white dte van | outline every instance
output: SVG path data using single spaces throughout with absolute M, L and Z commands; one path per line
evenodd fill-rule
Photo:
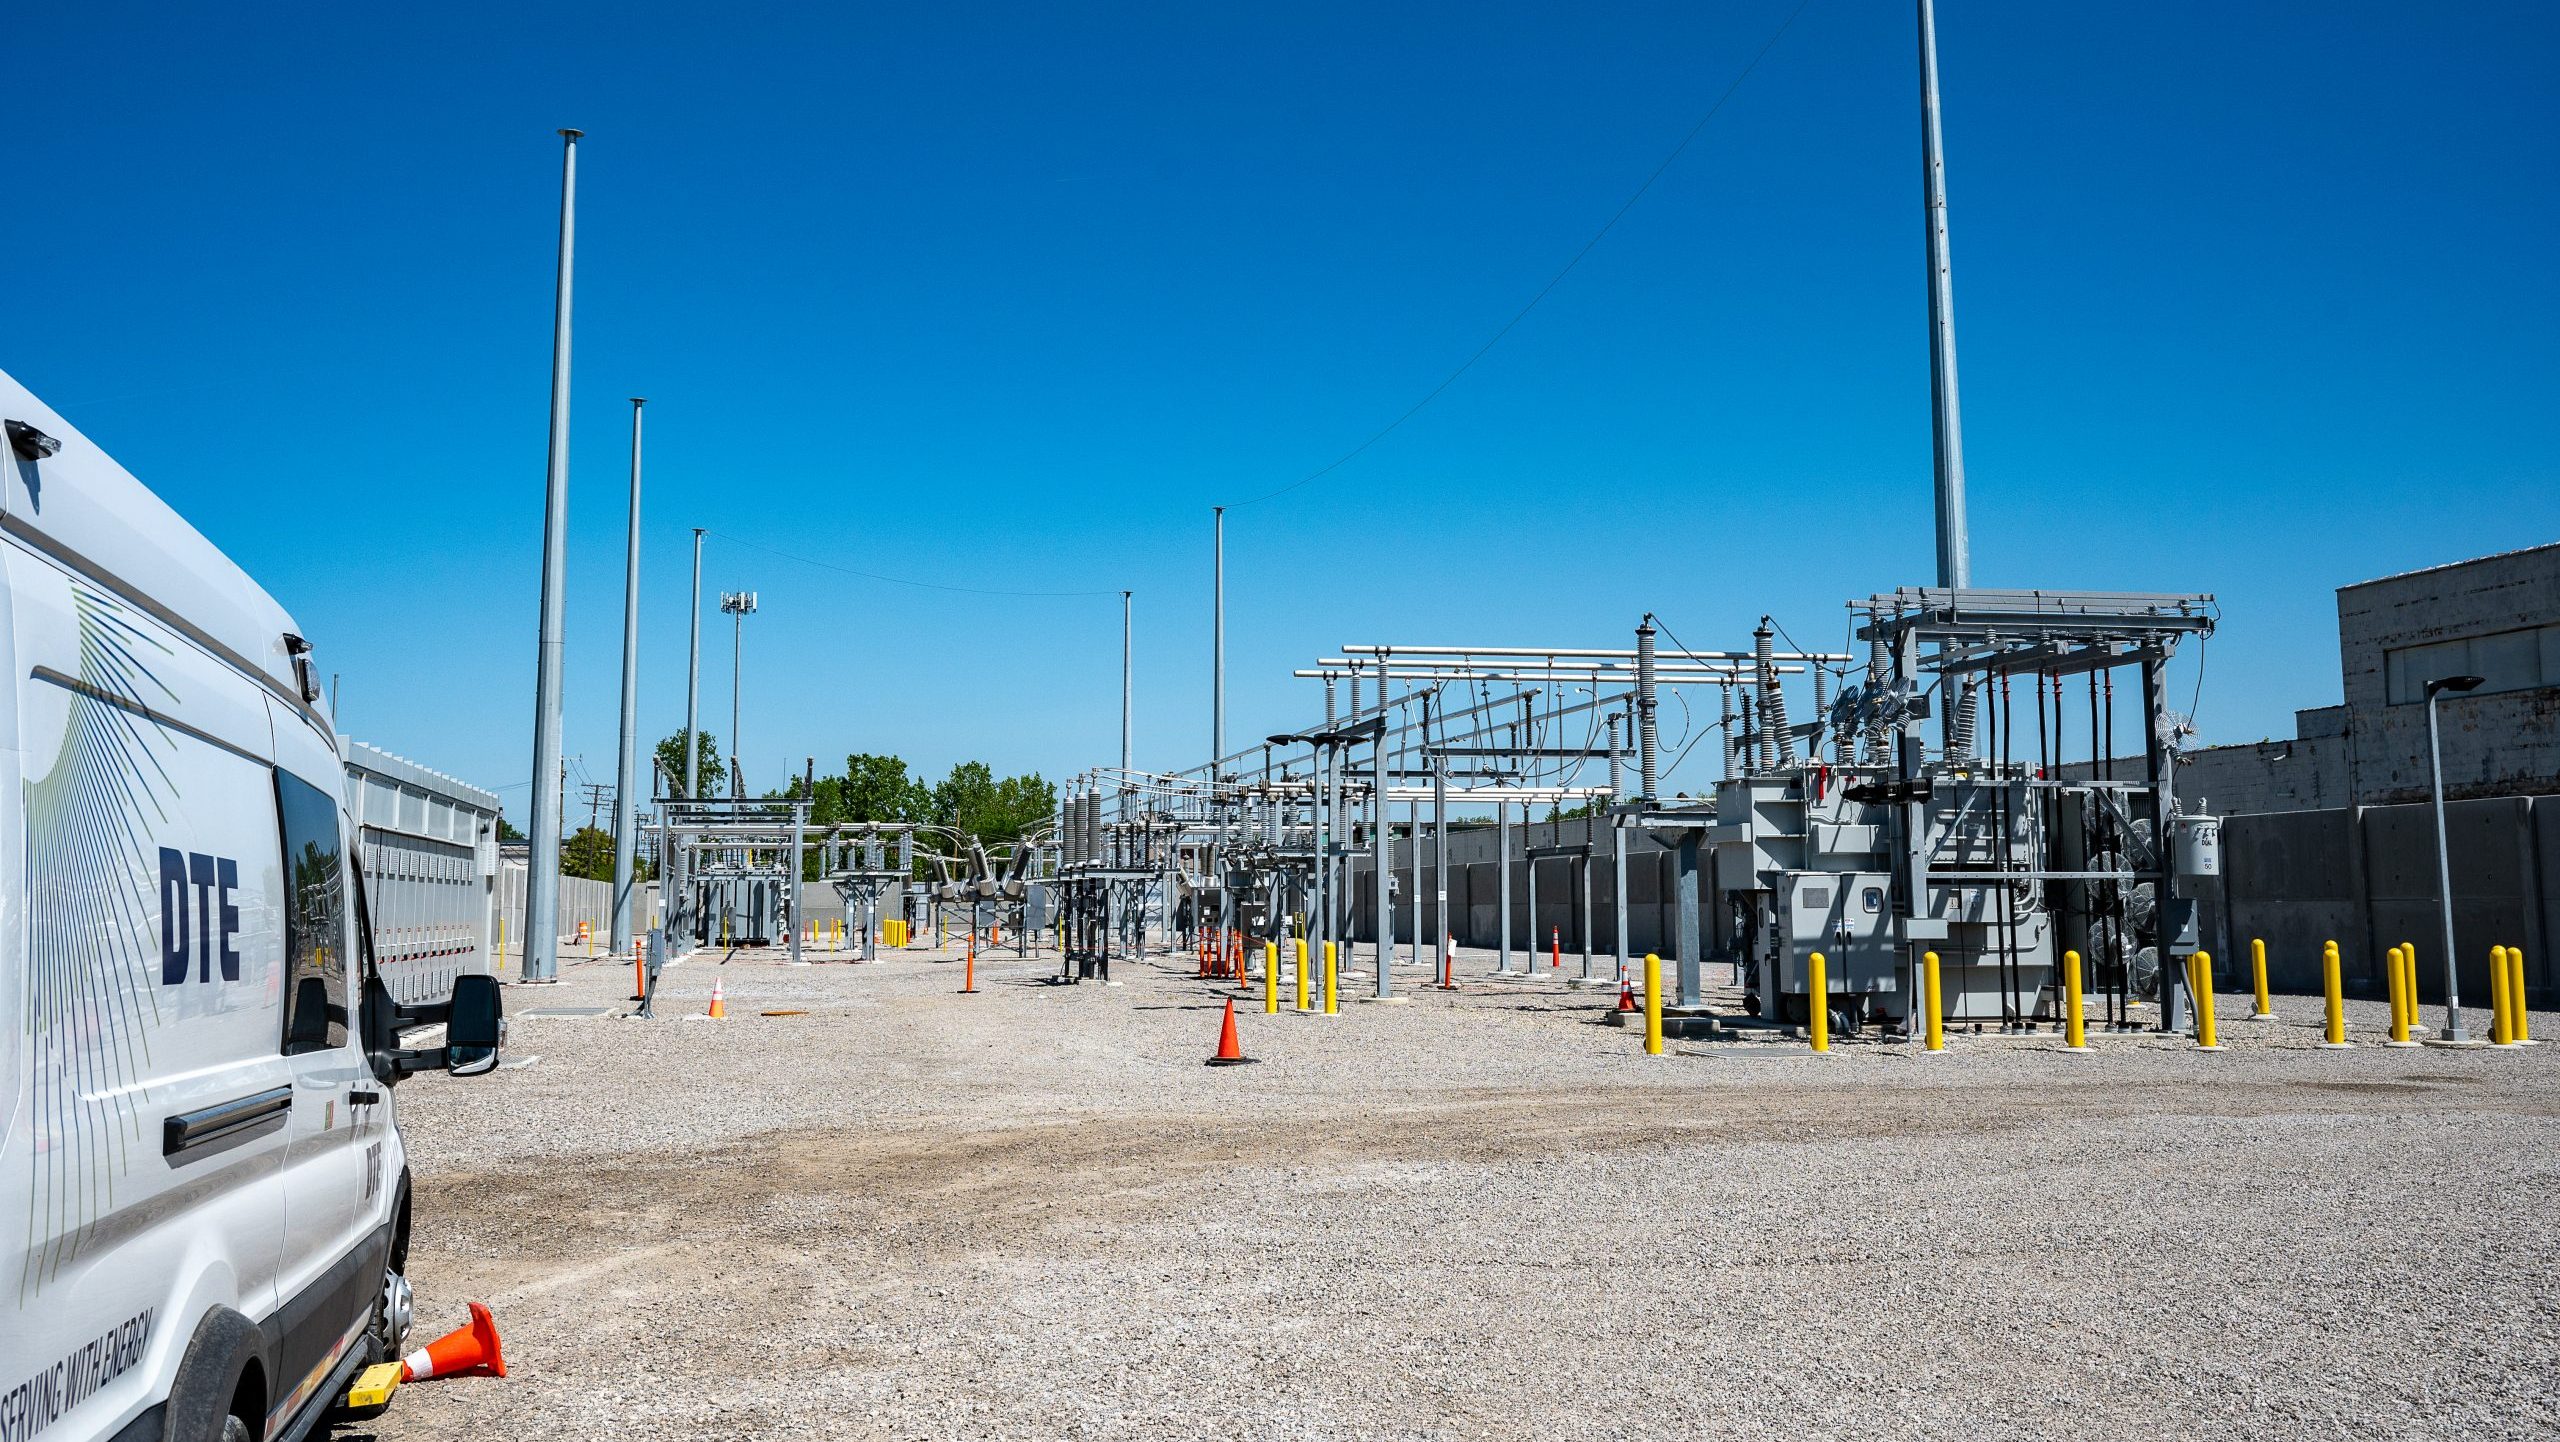
M 0 1442 L 293 1439 L 312 1431 L 365 1363 L 399 1357 L 408 1323 L 409 1176 L 392 1113 L 390 1084 L 418 1070 L 478 1073 L 496 1066 L 502 1026 L 496 981 L 463 975 L 445 1004 L 399 1007 L 377 975 L 339 748 L 296 624 L 268 594 L 142 485 L 18 384 L 0 374 L 7 447 L 0 460 L 0 648 L 10 696 L 0 707 L 0 1363 Z M 402 1032 L 440 1021 L 447 1046 L 404 1051 Z

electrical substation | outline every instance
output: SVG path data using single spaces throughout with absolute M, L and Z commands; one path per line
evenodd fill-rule
M 85 1437 L 304 1438 L 316 1416 L 421 1437 L 1293 1439 L 2355 1437 L 2560 1435 L 2560 1232 L 2550 1226 L 2560 1049 L 2545 1050 L 2560 934 L 2560 543 L 2341 585 L 2336 703 L 2295 711 L 2293 735 L 2241 741 L 2275 582 L 2204 543 L 2236 513 L 2115 453 L 2072 471 L 2020 404 L 2016 364 L 2059 346 L 1995 307 L 2000 485 L 1969 507 L 1933 0 L 1916 1 L 1921 244 L 1909 249 L 1907 175 L 1876 200 L 1878 241 L 1825 237 L 1824 284 L 1890 271 L 1908 314 L 1858 300 L 1788 368 L 1727 292 L 1765 283 L 1770 333 L 1820 307 L 1719 248 L 1645 350 L 1538 319 L 1556 436 L 1398 471 L 1486 417 L 1487 356 L 1669 175 L 1763 56 L 1508 324 L 1381 430 L 1291 483 L 1209 403 L 1157 440 L 1104 413 L 1107 456 L 991 366 L 988 436 L 900 432 L 896 385 L 828 391 L 821 465 L 751 407 L 678 416 L 691 572 L 643 588 L 642 488 L 642 406 L 631 397 L 618 748 L 610 783 L 563 739 L 593 677 L 567 665 L 569 349 L 579 130 L 565 130 L 531 772 L 487 788 L 348 742 L 339 797 L 288 785 L 284 739 L 337 727 L 338 695 L 278 606 L 224 606 L 163 695 L 118 695 L 142 621 L 79 576 L 90 516 L 41 488 L 70 428 L 20 399 L 10 532 L 14 646 L 78 670 L 22 669 L 22 722 L 91 717 L 17 750 L 39 922 L 15 1061 L 40 1081 L 16 1138 L 61 1256 L 136 1223 L 99 1157 L 128 1155 L 177 1257 L 217 1234 L 249 1261 L 192 1334 L 120 1301 L 0 1372 L 0 1441 L 50 1429 L 41 1405 L 145 1351 L 191 1378 Z M 1262 206 L 1278 163 L 1235 144 L 1252 126 L 1139 157 L 1169 173 L 1228 167 L 1111 244 L 1211 271 L 1206 211 Z M 126 1083 L 127 1055 L 46 1076 L 61 1035 L 120 1046 L 143 1013 L 227 1033 L 226 1065 Z M 895 244 L 1004 258 L 1004 229 L 964 206 L 926 216 L 866 142 L 858 192 Z M 150 794 L 158 857 L 59 819 L 142 773 L 133 738 L 183 754 L 201 799 Z M 1127 158 L 1037 154 L 1041 191 L 1003 202 L 1077 228 Z M 1131 106 L 1173 86 L 1073 51 L 1023 40 L 1005 87 L 1108 83 Z M 1915 16 L 1779 1 L 1767 47 L 1803 47 Z M 1476 67 L 1442 15 L 1415 56 L 1515 105 L 1547 72 Z M 1380 114 L 1334 73 L 1379 27 L 1253 104 Z M 1286 417 L 1293 355 L 1233 380 L 1237 413 Z M 86 1282 L 69 1264 L 22 1280 L 15 1339 Z M 2108 464 L 2167 521 L 2091 521 Z M 1401 153 L 1385 171 L 1445 224 L 1476 220 Z M 1057 345 L 1032 308 L 952 344 Z M 1900 166 L 1914 116 L 1897 101 L 1888 135 L 1821 117 Z M 189 532 L 181 583 L 251 587 Z M 854 127 L 922 124 L 964 157 L 971 127 L 930 106 Z M 1060 336 L 1113 359 L 1104 289 Z M 1666 196 L 1641 213 L 1673 255 L 1702 241 Z M 1661 263 L 1629 236 L 1603 254 L 1671 296 Z M 420 1351 L 404 1344 L 412 1309 L 470 1320 Z M 144 984 L 88 1007 L 76 989 L 128 961 Z M 1204 357 L 1265 343 L 1183 316 Z M 1229 650 L 1229 527 L 1251 565 Z M 1152 485 L 1201 503 L 1167 543 Z M 1776 429 L 1733 423 L 1750 396 L 1785 394 Z M 776 395 L 832 374 L 784 349 Z M 326 847 L 329 801 L 344 803 L 345 890 Z M 1626 27 L 1603 10 L 1496 26 Z M 1171 413 L 1183 387 L 1153 377 L 1129 391 Z M 1755 87 L 1802 82 L 1779 51 Z

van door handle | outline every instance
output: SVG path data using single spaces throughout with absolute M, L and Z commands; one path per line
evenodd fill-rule
M 174 1156 L 223 1137 L 233 1135 L 284 1115 L 292 1105 L 293 1087 L 281 1086 L 165 1118 L 163 1142 L 164 1156 Z
M 347 1098 L 350 1104 L 356 1106 L 378 1104 L 382 1098 L 378 1091 L 358 1089 L 349 1091 Z

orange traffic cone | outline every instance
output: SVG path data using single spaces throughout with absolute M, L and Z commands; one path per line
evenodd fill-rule
M 1621 993 L 1616 1009 L 1617 1013 L 1628 1014 L 1639 1011 L 1632 989 L 1631 978 L 1622 977 Z
M 493 1317 L 486 1305 L 476 1302 L 469 1303 L 470 1321 L 465 1325 L 405 1358 L 403 1382 L 414 1382 L 428 1378 L 473 1373 L 504 1377 L 506 1370 Z
M 1231 997 L 1226 1003 L 1221 1033 L 1216 1052 L 1205 1064 L 1212 1066 L 1230 1066 L 1250 1063 L 1255 1060 L 1242 1054 L 1236 1026 L 1233 1001 Z
M 707 1016 L 711 1019 L 723 1019 L 725 1015 L 724 981 L 716 978 L 714 992 L 710 1001 Z

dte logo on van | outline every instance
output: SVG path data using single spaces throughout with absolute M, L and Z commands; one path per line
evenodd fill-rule
M 164 986 L 185 983 L 191 960 L 196 962 L 200 980 L 210 982 L 217 962 L 223 981 L 239 980 L 241 960 L 234 943 L 240 928 L 240 911 L 235 901 L 239 878 L 238 862 L 231 859 L 161 847 L 159 853 L 163 954 L 162 979 Z

